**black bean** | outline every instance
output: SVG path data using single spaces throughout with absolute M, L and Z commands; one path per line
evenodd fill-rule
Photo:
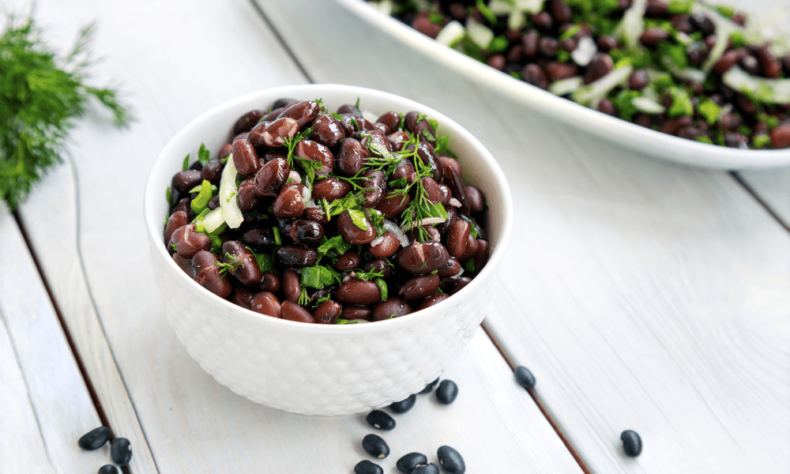
M 123 466 L 127 465 L 131 459 L 132 453 L 131 445 L 128 439 L 124 438 L 116 438 L 111 445 L 111 458 L 116 465 Z
M 423 390 L 417 393 L 421 395 L 431 393 L 431 392 L 440 380 L 441 379 L 437 378 L 435 380 L 427 384 Z
M 412 409 L 415 404 L 416 400 L 416 395 L 412 394 L 404 400 L 391 404 L 389 408 L 395 413 L 399 414 L 404 413 Z
M 440 464 L 445 471 L 450 474 L 464 474 L 466 470 L 465 462 L 459 452 L 452 447 L 444 445 L 437 450 L 437 454 Z
M 78 445 L 85 450 L 95 450 L 103 446 L 109 439 L 111 435 L 110 430 L 107 428 L 102 426 L 91 431 L 82 436 L 78 441 Z
M 453 403 L 456 398 L 458 394 L 458 387 L 453 381 L 449 380 L 443 380 L 439 385 L 439 386 L 436 390 L 436 397 L 439 402 L 445 404 L 449 404 Z
M 386 458 L 390 454 L 390 449 L 384 439 L 374 434 L 368 434 L 363 438 L 362 445 L 363 449 L 369 454 L 380 459 Z
M 626 455 L 630 457 L 634 457 L 639 456 L 642 450 L 642 442 L 641 438 L 638 433 L 632 430 L 626 430 L 621 433 L 621 438 L 623 449 Z
M 114 465 L 109 464 L 103 466 L 99 469 L 98 474 L 118 474 L 118 470 L 117 469 Z
M 358 463 L 354 468 L 354 474 L 383 474 L 384 472 L 382 468 L 378 465 L 372 462 L 367 460 L 363 460 Z
M 388 414 L 380 410 L 373 410 L 367 415 L 366 419 L 368 423 L 372 426 L 377 429 L 387 430 L 391 430 L 395 427 L 396 423 L 394 419 Z
M 440 474 L 440 470 L 436 464 L 431 463 L 424 466 L 420 466 L 411 471 L 411 474 Z
M 529 389 L 534 387 L 536 382 L 534 375 L 532 374 L 530 370 L 523 366 L 518 366 L 515 371 L 515 377 L 518 384 L 523 387 Z
M 302 267 L 315 265 L 317 261 L 317 253 L 315 249 L 301 247 L 299 246 L 282 246 L 275 253 L 275 259 L 282 264 L 292 267 Z
M 428 460 L 426 456 L 421 453 L 413 452 L 403 456 L 397 461 L 396 466 L 398 470 L 404 473 L 411 473 L 415 469 L 420 466 L 425 466 L 428 464 Z

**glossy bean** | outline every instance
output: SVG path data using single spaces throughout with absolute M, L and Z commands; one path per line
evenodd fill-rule
M 188 215 L 186 211 L 176 211 L 169 217 L 167 225 L 165 226 L 164 235 L 164 242 L 169 245 L 173 233 L 178 229 L 189 224 L 189 220 Z
M 391 232 L 387 231 L 380 238 L 383 240 L 375 246 L 369 246 L 368 251 L 372 256 L 379 258 L 387 258 L 395 254 L 400 246 L 400 242 L 396 236 Z
M 271 148 L 275 148 L 284 146 L 286 138 L 292 138 L 299 132 L 299 125 L 297 121 L 289 117 L 282 117 L 284 118 L 279 118 L 269 124 L 265 129 L 262 134 L 266 145 Z
M 523 366 L 518 366 L 516 369 L 514 374 L 517 382 L 521 387 L 528 389 L 534 388 L 536 381 L 535 377 L 529 369 Z
M 372 308 L 366 306 L 354 305 L 344 306 L 341 317 L 350 321 L 353 320 L 370 320 L 372 315 Z
M 322 303 L 313 311 L 312 315 L 316 322 L 322 324 L 334 324 L 340 315 L 343 309 L 342 305 L 332 300 L 327 300 Z
M 399 414 L 405 413 L 411 410 L 414 406 L 416 402 L 416 394 L 413 394 L 401 401 L 392 403 L 389 407 L 392 412 Z
M 375 304 L 381 300 L 381 292 L 378 286 L 375 282 L 352 279 L 342 283 L 334 296 L 340 301 L 346 303 L 362 305 Z
M 98 474 L 118 474 L 118 470 L 115 465 L 109 464 L 108 464 L 103 466 L 98 470 Z
M 328 225 L 330 222 L 323 208 L 321 207 L 311 208 L 305 209 L 304 218 L 318 223 L 324 226 Z
M 302 288 L 300 282 L 300 275 L 290 268 L 285 270 L 282 281 L 282 286 L 283 292 L 287 300 L 294 302 L 297 302 L 302 291 Z
M 396 257 L 396 261 L 399 266 L 408 272 L 414 274 L 427 274 L 439 268 L 444 265 L 449 257 L 447 250 L 442 244 L 434 241 L 427 241 L 423 243 L 415 242 L 401 250 Z
M 260 170 L 260 162 L 256 150 L 248 140 L 242 140 L 234 141 L 233 146 L 232 159 L 240 175 L 244 177 L 252 175 L 256 173 Z
M 316 141 L 304 139 L 297 144 L 295 151 L 295 156 L 304 159 L 320 162 L 322 166 L 321 168 L 315 171 L 316 175 L 322 176 L 327 175 L 333 170 L 335 159 L 334 154 L 330 151 L 328 147 Z
M 378 465 L 368 460 L 362 460 L 354 466 L 354 474 L 384 474 L 384 470 Z
M 531 63 L 525 66 L 522 71 L 522 77 L 524 81 L 541 89 L 547 89 L 549 84 L 549 79 L 543 68 L 537 64 Z
M 302 216 L 304 209 L 304 202 L 302 192 L 304 185 L 291 183 L 283 186 L 273 204 L 273 212 L 276 217 L 281 218 L 296 218 Z
M 110 449 L 110 455 L 113 462 L 117 465 L 122 467 L 128 465 L 132 456 L 131 442 L 125 438 L 119 437 L 112 441 Z
M 418 121 L 420 113 L 413 111 L 406 114 L 404 118 L 404 127 L 410 132 L 418 136 L 420 140 L 429 143 L 433 146 L 436 146 L 436 132 L 425 117 Z
M 311 244 L 318 243 L 324 235 L 325 232 L 323 226 L 313 221 L 303 219 L 299 219 L 292 223 L 289 233 L 290 238 L 295 242 L 301 244 Z
M 488 258 L 491 252 L 491 248 L 487 241 L 481 239 L 477 239 L 477 253 L 475 256 L 475 271 L 478 272 L 484 268 L 488 262 Z
M 172 184 L 174 188 L 183 193 L 186 193 L 195 187 L 201 184 L 202 180 L 201 171 L 191 170 L 184 170 L 186 171 L 181 171 L 175 174 L 172 180 Z
M 417 176 L 413 165 L 408 161 L 403 161 L 397 165 L 390 177 L 390 180 L 406 179 L 407 184 L 411 184 L 416 180 Z
M 244 132 L 233 137 L 231 141 L 231 143 L 234 143 L 239 140 L 247 140 L 249 136 L 249 132 Z
M 215 264 L 219 261 L 215 255 L 210 252 L 205 250 L 201 250 L 196 253 L 192 259 L 192 265 L 196 282 L 222 298 L 226 298 L 230 296 L 232 292 L 232 287 L 229 278 L 223 278 L 219 273 L 220 268 Z
M 344 104 L 339 106 L 337 110 L 337 114 L 349 114 L 361 118 L 362 114 L 360 110 L 355 105 L 349 104 Z
M 448 168 L 444 168 L 444 184 L 448 185 L 450 188 L 454 197 L 461 203 L 462 207 L 470 208 L 466 193 L 466 187 L 462 181 L 460 175 L 456 172 L 454 168 L 450 167 Z
M 443 223 L 437 224 L 436 229 L 439 231 L 440 235 L 445 236 L 451 227 L 457 219 L 459 214 L 455 207 L 451 206 L 445 207 L 448 217 Z
M 402 285 L 399 291 L 399 295 L 406 300 L 409 301 L 417 300 L 425 298 L 438 290 L 440 280 L 439 276 L 435 274 L 430 274 L 428 275 L 420 276 L 411 278 Z
M 256 251 L 271 251 L 275 244 L 271 229 L 264 227 L 259 228 L 255 228 L 247 231 L 242 235 L 241 240 L 244 244 Z
M 243 212 L 251 211 L 257 208 L 261 199 L 257 194 L 255 190 L 255 176 L 249 176 L 239 186 L 237 193 L 237 198 L 239 209 Z
M 267 291 L 272 293 L 276 293 L 280 291 L 281 285 L 280 279 L 277 275 L 267 272 L 263 272 L 260 284 L 258 287 L 259 291 Z
M 255 312 L 261 314 L 277 318 L 282 318 L 282 305 L 276 296 L 272 293 L 268 291 L 262 291 L 253 295 L 250 300 L 250 309 Z
M 223 263 L 237 265 L 237 269 L 229 271 L 239 283 L 247 287 L 259 284 L 261 279 L 261 271 L 253 254 L 242 242 L 235 240 L 229 240 L 222 244 Z
M 410 198 L 408 194 L 396 195 L 394 190 L 386 195 L 382 200 L 375 208 L 377 210 L 383 213 L 385 217 L 390 219 L 399 215 L 410 205 Z
M 405 234 L 411 243 L 412 242 L 419 240 L 421 233 L 420 229 L 429 235 L 428 236 L 427 240 L 432 240 L 437 242 L 441 242 L 441 236 L 437 228 L 431 225 L 423 226 L 416 227 Z
M 377 170 L 367 170 L 362 176 L 366 178 L 361 185 L 365 188 L 369 188 L 364 193 L 365 201 L 363 205 L 365 207 L 374 207 L 382 201 L 386 187 L 386 177 L 383 171 Z
M 442 468 L 449 474 L 463 474 L 466 472 L 466 468 L 464 460 L 460 453 L 455 449 L 447 445 L 443 445 L 437 449 L 437 457 Z
M 361 264 L 360 268 L 365 272 L 371 272 L 378 273 L 382 274 L 382 278 L 386 279 L 392 276 L 394 267 L 389 260 L 382 258 L 375 258 L 365 262 Z
M 380 437 L 374 434 L 367 434 L 362 441 L 362 448 L 370 455 L 380 459 L 386 458 L 390 454 L 390 449 L 386 442 Z
M 445 379 L 441 381 L 435 392 L 437 400 L 438 401 L 443 404 L 452 404 L 457 397 L 459 391 L 457 385 L 453 381 Z
M 172 249 L 175 244 L 175 249 L 179 256 L 186 259 L 193 258 L 198 251 L 203 250 L 209 250 L 211 247 L 211 240 L 207 235 L 196 232 L 196 224 L 187 224 L 177 229 L 172 233 L 169 245 Z
M 349 211 L 345 211 L 337 217 L 337 229 L 341 236 L 347 241 L 355 245 L 364 245 L 369 243 L 376 238 L 376 232 L 374 227 L 366 217 L 362 217 L 367 227 L 367 230 L 358 227 L 353 221 Z
M 447 285 L 447 292 L 452 295 L 460 291 L 471 282 L 471 278 L 464 276 L 454 279 L 450 279 Z
M 231 296 L 230 301 L 238 305 L 247 309 L 250 309 L 251 305 L 251 301 L 253 294 L 248 288 L 242 287 L 234 288 Z
M 443 184 L 439 184 L 439 202 L 443 204 L 444 207 L 448 206 L 453 196 L 451 190 L 448 186 Z
M 315 121 L 313 125 L 313 130 L 311 134 L 311 138 L 329 148 L 335 148 L 346 136 L 345 130 L 342 124 L 334 117 L 330 115 L 320 115 Z
M 611 57 L 605 53 L 596 53 L 586 68 L 584 76 L 584 83 L 589 84 L 598 80 L 611 72 L 614 67 L 614 63 Z
M 551 81 L 556 81 L 569 78 L 578 75 L 578 66 L 574 63 L 563 63 L 554 61 L 546 64 L 545 68 L 546 74 Z
M 352 185 L 346 181 L 341 180 L 333 177 L 327 177 L 322 179 L 315 181 L 313 185 L 312 196 L 317 203 L 320 199 L 325 199 L 330 203 L 347 195 L 352 190 Z
M 475 258 L 479 249 L 479 245 L 477 240 L 474 236 L 470 234 L 467 238 L 467 242 L 465 250 L 462 256 L 457 260 L 462 263 L 470 259 Z
M 79 447 L 85 450 L 95 450 L 100 448 L 109 441 L 111 434 L 110 430 L 103 426 L 101 426 L 92 430 L 79 438 L 78 443 Z
M 399 128 L 401 119 L 401 115 L 394 111 L 389 111 L 379 116 L 376 122 L 381 123 L 387 126 L 391 131 L 395 131 Z
M 425 466 L 418 467 L 411 472 L 411 474 L 440 474 L 439 468 L 435 463 L 430 463 Z
M 408 141 L 410 137 L 408 133 L 404 131 L 395 132 L 388 135 L 388 139 L 391 143 L 394 151 L 400 151 L 403 149 L 404 143 Z
M 413 311 L 408 303 L 401 298 L 393 296 L 378 304 L 374 310 L 371 317 L 371 321 L 380 321 L 394 318 L 409 314 Z
M 215 185 L 219 185 L 223 165 L 221 161 L 217 159 L 211 159 L 201 170 L 201 181 L 206 180 Z
M 457 275 L 461 271 L 461 267 L 460 263 L 456 260 L 451 258 L 447 260 L 447 262 L 445 265 L 438 269 L 438 274 L 440 278 L 448 278 Z
M 343 174 L 347 176 L 354 176 L 362 169 L 369 154 L 366 148 L 357 140 L 353 138 L 347 138 L 341 143 L 339 153 L 338 151 L 336 162 L 338 170 Z
M 434 178 L 426 177 L 421 179 L 423 188 L 427 194 L 427 198 L 430 202 L 435 204 L 440 202 L 442 198 L 442 192 L 438 184 Z
M 355 250 L 350 250 L 345 253 L 339 257 L 335 265 L 338 270 L 343 271 L 350 271 L 354 269 L 354 268 L 358 268 L 362 261 L 361 257 Z
M 233 127 L 233 134 L 236 135 L 246 132 L 250 131 L 261 118 L 264 115 L 265 111 L 261 110 L 251 110 L 240 117 L 235 123 Z
M 428 308 L 437 304 L 449 298 L 451 296 L 446 293 L 434 293 L 426 298 L 420 305 L 417 310 L 422 310 Z
M 261 121 L 250 130 L 247 139 L 250 143 L 256 150 L 260 154 L 261 152 L 265 152 L 268 147 L 265 140 L 264 133 L 266 128 L 272 122 L 268 121 Z
M 377 130 L 386 136 L 387 135 L 391 134 L 391 129 L 386 125 L 382 123 L 375 122 L 371 122 L 374 128 L 374 130 Z
M 786 123 L 779 126 L 775 128 L 771 131 L 770 136 L 772 143 L 775 149 L 781 149 L 790 148 L 790 123 Z
M 347 137 L 358 131 L 369 130 L 373 130 L 374 128 L 371 122 L 359 116 L 351 114 L 340 114 L 342 122 L 346 131 Z
M 289 300 L 283 302 L 281 308 L 281 318 L 287 320 L 306 323 L 314 323 L 316 322 L 312 315 L 306 309 L 291 301 Z
M 289 245 L 280 247 L 275 253 L 275 259 L 282 264 L 291 267 L 303 267 L 316 265 L 317 259 L 317 253 L 315 249 Z
M 559 42 L 556 38 L 545 36 L 541 37 L 538 43 L 538 48 L 542 55 L 548 58 L 552 58 L 556 57 L 559 46 Z
M 277 118 L 290 118 L 296 120 L 300 128 L 304 127 L 308 124 L 315 120 L 318 115 L 320 107 L 316 101 L 310 100 L 305 101 L 301 101 L 289 104 Z
M 396 426 L 396 422 L 391 416 L 384 412 L 380 410 L 373 410 L 367 415 L 366 420 L 371 426 L 377 429 L 386 430 L 392 430 Z
M 405 455 L 400 458 L 396 463 L 396 468 L 400 471 L 404 473 L 410 473 L 418 467 L 427 465 L 428 461 L 427 457 L 421 453 L 413 452 Z
M 267 162 L 255 176 L 255 191 L 257 195 L 262 197 L 273 196 L 277 196 L 280 190 L 287 180 L 290 173 L 290 167 L 285 159 L 276 159 Z
M 443 168 L 435 153 L 434 148 L 430 143 L 424 142 L 420 142 L 417 146 L 417 159 L 420 159 L 423 165 L 429 167 L 432 173 L 432 178 L 438 182 L 442 180 L 443 174 Z
M 649 77 L 647 71 L 644 69 L 638 69 L 633 71 L 629 77 L 628 83 L 630 89 L 635 90 L 642 90 L 648 85 L 649 81 Z
M 632 430 L 626 430 L 621 433 L 620 438 L 622 442 L 623 450 L 626 455 L 630 457 L 636 457 L 640 455 L 642 450 L 642 442 L 641 438 L 638 433 Z
M 459 260 L 464 256 L 466 249 L 471 227 L 469 223 L 461 219 L 457 219 L 450 228 L 448 233 L 446 242 L 447 246 L 447 250 L 452 257 Z

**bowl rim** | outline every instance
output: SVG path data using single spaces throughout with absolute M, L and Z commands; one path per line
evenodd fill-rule
M 381 12 L 364 0 L 336 0 L 340 5 L 414 49 L 495 91 L 517 100 L 532 110 L 583 131 L 618 146 L 640 151 L 650 156 L 669 162 L 710 169 L 749 169 L 781 167 L 790 165 L 790 149 L 770 149 L 766 150 L 730 148 L 676 137 L 611 116 L 561 97 L 503 73 L 479 62 L 416 31 L 396 19 Z M 659 155 L 654 151 L 665 148 L 667 153 Z
M 504 173 L 494 158 L 481 142 L 462 126 L 449 117 L 430 107 L 405 97 L 374 89 L 340 84 L 302 84 L 275 87 L 256 91 L 222 103 L 199 115 L 183 127 L 168 141 L 151 166 L 144 190 L 143 211 L 149 242 L 152 246 L 152 258 L 164 259 L 166 268 L 188 287 L 194 289 L 200 297 L 207 298 L 222 307 L 226 314 L 233 314 L 252 322 L 270 325 L 274 328 L 316 334 L 332 334 L 337 335 L 369 333 L 392 330 L 416 324 L 423 319 L 436 316 L 452 304 L 453 298 L 449 298 L 431 307 L 400 317 L 368 324 L 337 325 L 333 324 L 309 324 L 263 315 L 233 303 L 197 285 L 174 261 L 163 246 L 161 237 L 160 218 L 154 215 L 156 206 L 155 199 L 161 198 L 161 189 L 155 189 L 154 176 L 156 171 L 170 161 L 175 161 L 175 147 L 195 127 L 202 124 L 221 112 L 255 101 L 275 100 L 280 97 L 294 97 L 314 95 L 321 98 L 321 92 L 328 89 L 335 93 L 344 93 L 350 97 L 373 98 L 398 103 L 397 107 L 409 110 L 418 110 L 439 121 L 442 127 L 448 127 L 465 139 L 492 173 L 503 195 L 503 205 L 500 236 L 484 269 L 465 287 L 452 296 L 470 297 L 487 280 L 495 278 L 495 272 L 507 249 L 513 224 L 513 208 L 512 195 Z

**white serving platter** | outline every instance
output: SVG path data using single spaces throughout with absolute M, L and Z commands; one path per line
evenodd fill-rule
M 401 43 L 451 68 L 460 74 L 521 103 L 527 108 L 602 139 L 629 149 L 638 154 L 692 166 L 721 170 L 777 167 L 790 165 L 790 149 L 778 150 L 757 150 L 726 148 L 685 139 L 665 134 L 607 115 L 560 97 L 507 75 L 439 43 L 380 11 L 363 0 L 337 0 L 338 3 L 367 23 L 385 32 Z

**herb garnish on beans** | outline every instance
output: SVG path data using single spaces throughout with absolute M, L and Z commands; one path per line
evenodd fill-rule
M 770 38 L 746 15 L 731 8 L 689 0 L 369 0 L 381 10 L 437 41 L 523 81 L 602 112 L 674 136 L 727 147 L 761 149 L 782 149 L 790 147 L 790 42 L 787 38 Z
M 482 190 L 462 182 L 462 168 L 449 148 L 449 137 L 437 135 L 437 122 L 417 112 L 388 111 L 380 116 L 360 112 L 359 103 L 343 105 L 331 114 L 320 100 L 279 99 L 268 110 L 254 110 L 242 115 L 232 127 L 234 138 L 214 155 L 202 144 L 193 163 L 188 155 L 166 192 L 171 212 L 165 223 L 164 238 L 173 260 L 196 282 L 217 295 L 243 307 L 268 316 L 307 323 L 352 324 L 396 318 L 435 305 L 466 286 L 485 265 L 491 252 L 484 228 L 486 205 Z

